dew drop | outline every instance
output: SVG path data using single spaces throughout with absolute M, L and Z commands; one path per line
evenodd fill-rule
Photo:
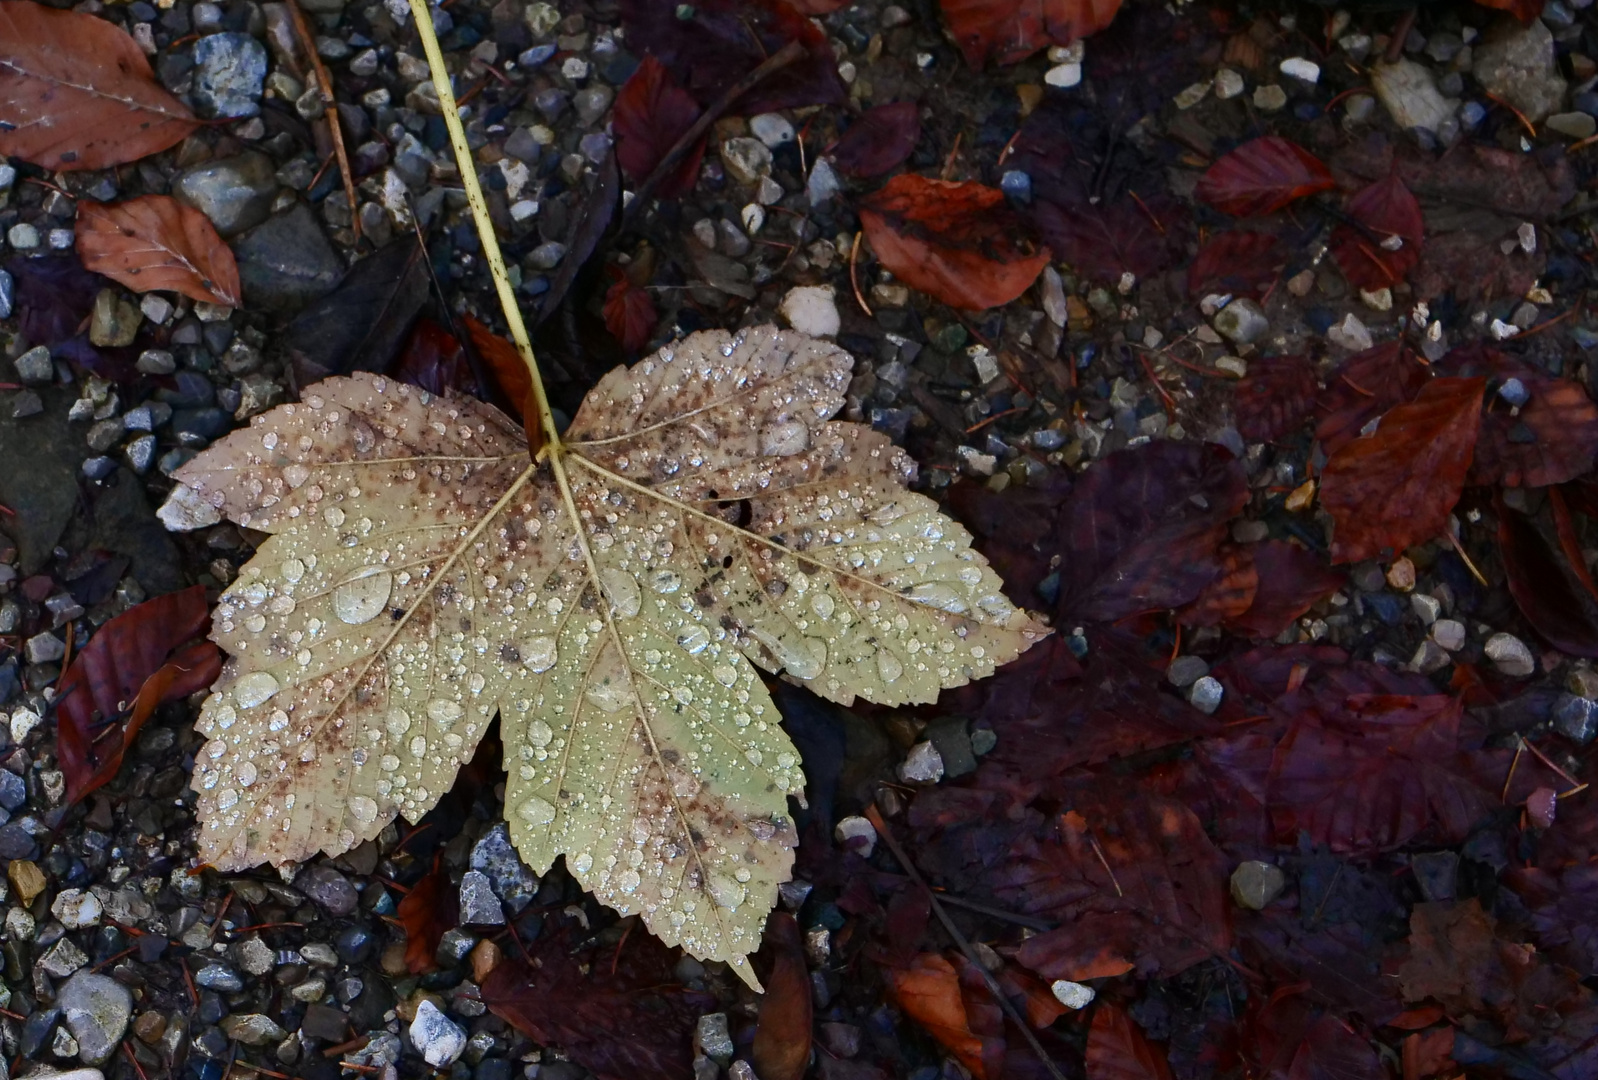
M 975 586 L 981 583 L 982 576 L 981 569 L 975 566 L 967 565 L 959 571 L 958 576 L 961 582 L 969 586 Z
M 733 686 L 737 680 L 737 670 L 731 666 L 723 664 L 715 666 L 712 671 L 713 677 L 724 686 Z
M 518 649 L 525 667 L 536 673 L 542 673 L 554 667 L 558 654 L 556 638 L 550 636 L 539 635 L 528 639 L 521 643 Z
M 377 803 L 368 796 L 358 795 L 349 799 L 349 808 L 352 816 L 365 825 L 375 821 L 378 811 Z
M 641 883 L 641 875 L 635 870 L 629 869 L 619 875 L 617 881 L 618 891 L 628 894 L 634 893 Z
M 517 806 L 517 815 L 530 826 L 539 826 L 551 823 L 556 817 L 556 807 L 549 802 L 537 796 L 531 796 Z
M 218 727 L 225 730 L 231 727 L 237 718 L 237 713 L 233 706 L 226 704 L 222 704 L 214 711 L 214 719 Z
M 357 625 L 365 623 L 377 616 L 386 606 L 392 588 L 392 574 L 379 567 L 365 567 L 335 588 L 333 595 L 333 605 L 335 613 L 340 620 L 349 625 Z
M 290 489 L 297 489 L 307 481 L 310 474 L 308 468 L 299 464 L 291 464 L 283 469 L 283 479 Z
M 465 714 L 461 705 L 451 699 L 434 699 L 428 703 L 426 710 L 428 717 L 442 728 L 448 728 L 452 726 Z
M 302 579 L 306 571 L 305 563 L 295 557 L 284 562 L 280 568 L 280 573 L 283 579 L 290 583 L 297 583 Z
M 342 509 L 336 506 L 331 506 L 326 509 L 323 514 L 324 521 L 331 527 L 337 528 L 344 523 L 346 516 Z
M 593 859 L 591 854 L 585 852 L 577 856 L 572 862 L 572 868 L 576 873 L 580 874 L 588 872 L 592 867 L 593 863 Z
M 480 673 L 474 672 L 470 677 L 468 681 L 469 691 L 474 694 L 480 694 L 484 689 L 486 685 L 485 677 Z
M 534 720 L 529 726 L 527 733 L 527 739 L 535 747 L 547 747 L 553 739 L 554 734 L 549 724 L 541 720 Z
M 763 762 L 763 755 L 761 751 L 755 748 L 751 748 L 745 751 L 745 758 L 753 765 L 760 766 Z
M 420 759 L 425 756 L 427 749 L 427 742 L 424 736 L 418 735 L 411 739 L 409 746 L 409 751 L 412 757 Z
M 395 755 L 387 754 L 381 757 L 379 761 L 380 768 L 385 772 L 392 773 L 400 767 L 399 759 Z
M 904 669 L 903 664 L 896 655 L 884 648 L 877 651 L 876 660 L 878 672 L 883 681 L 887 683 L 895 682 L 902 676 Z
M 811 600 L 811 609 L 819 617 L 825 619 L 831 617 L 835 609 L 835 603 L 833 599 L 828 593 L 822 591 L 816 593 Z
M 604 712 L 614 714 L 629 704 L 632 696 L 623 685 L 607 680 L 591 684 L 587 690 L 586 697 Z
M 952 587 L 947 584 L 939 582 L 925 582 L 912 587 L 906 594 L 907 598 L 917 603 L 937 608 L 955 614 L 965 613 L 967 606 Z
M 661 569 L 651 573 L 649 581 L 650 587 L 656 592 L 662 594 L 671 594 L 677 592 L 681 587 L 681 577 L 675 572 L 669 569 Z
M 385 726 L 390 735 L 397 738 L 404 735 L 410 728 L 412 721 L 408 714 L 403 710 L 396 708 L 390 710 L 385 718 Z
M 219 810 L 226 810 L 231 808 L 238 803 L 239 799 L 238 792 L 230 787 L 217 792 L 216 802 Z
M 637 615 L 641 608 L 641 592 L 637 579 L 626 571 L 611 567 L 603 569 L 598 573 L 606 595 L 610 602 L 613 614 L 623 618 L 629 618 Z
M 676 686 L 671 692 L 673 698 L 678 702 L 684 705 L 688 705 L 692 703 L 694 699 L 694 695 L 691 689 L 686 686 Z
M 692 655 L 696 655 L 708 647 L 710 641 L 708 633 L 703 627 L 693 626 L 679 634 L 677 641 L 678 645 Z
M 257 614 L 252 614 L 244 620 L 245 628 L 252 633 L 258 633 L 265 629 L 266 623 L 264 616 Z
M 734 912 L 747 898 L 747 889 L 730 875 L 717 871 L 710 874 L 707 880 L 707 889 L 713 901 L 719 906 Z
M 240 785 L 244 787 L 250 787 L 258 779 L 258 771 L 253 762 L 245 761 L 235 770 L 235 775 Z
M 243 708 L 251 708 L 263 703 L 279 692 L 281 687 L 277 679 L 270 672 L 258 671 L 243 676 L 233 685 L 233 696 L 238 705 Z
M 659 650 L 653 649 L 647 649 L 642 656 L 646 664 L 652 667 L 661 663 L 663 657 Z

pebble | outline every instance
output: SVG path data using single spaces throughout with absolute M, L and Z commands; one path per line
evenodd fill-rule
M 344 272 L 345 264 L 327 239 L 309 206 L 297 201 L 292 207 L 269 218 L 233 245 L 248 306 L 274 312 L 295 310 L 330 290 Z
M 1211 714 L 1220 706 L 1224 693 L 1224 689 L 1221 683 L 1211 676 L 1205 675 L 1194 682 L 1189 691 L 1188 700 L 1194 707 L 1207 714 Z
M 506 920 L 501 903 L 488 876 L 480 871 L 470 870 L 463 875 L 459 889 L 459 922 L 463 925 L 483 926 L 492 925 L 504 925 Z
M 526 258 L 526 262 L 529 267 L 536 270 L 552 270 L 559 264 L 566 254 L 566 245 L 558 242 L 551 241 L 539 245 L 530 252 Z
M 177 532 L 187 532 L 217 524 L 221 519 L 220 510 L 193 488 L 180 483 L 175 485 L 157 512 L 157 517 L 167 530 Z
M 354 911 L 360 896 L 346 876 L 329 866 L 312 866 L 295 878 L 295 887 L 305 893 L 307 897 L 335 918 L 346 916 Z
M 418 1005 L 415 1017 L 408 1029 L 410 1041 L 430 1066 L 441 1069 L 451 1066 L 466 1051 L 467 1037 L 465 1030 L 451 1020 L 430 1000 L 423 998 Z
M 698 1047 L 707 1057 L 723 1062 L 731 1058 L 736 1048 L 730 1033 L 727 1014 L 721 1012 L 701 1015 L 696 1028 L 695 1041 Z
M 1202 102 L 1211 89 L 1211 82 L 1207 81 L 1190 85 L 1176 94 L 1173 100 L 1178 110 L 1188 110 Z
M 259 103 L 267 71 L 267 54 L 264 46 L 245 33 L 219 33 L 201 38 L 194 46 L 193 97 L 202 114 L 207 117 L 230 118 L 254 116 L 259 112 Z
M 935 783 L 944 776 L 944 762 L 936 746 L 931 741 L 924 741 L 913 746 L 898 769 L 899 778 L 908 783 Z
M 518 914 L 535 898 L 539 885 L 539 879 L 521 860 L 510 839 L 507 826 L 502 821 L 484 835 L 472 849 L 469 862 L 470 868 L 486 875 L 499 898 L 513 914 Z
M 1548 117 L 1545 125 L 1551 130 L 1572 139 L 1579 140 L 1588 138 L 1598 131 L 1598 120 L 1585 112 L 1556 113 Z
M 1454 851 L 1419 852 L 1410 859 L 1410 866 L 1422 895 L 1426 900 L 1434 902 L 1452 900 L 1456 896 L 1459 855 Z
M 869 819 L 858 815 L 845 817 L 838 821 L 834 829 L 834 839 L 840 846 L 858 853 L 864 858 L 869 858 L 873 852 L 878 836 L 876 831 Z
M 1252 344 L 1264 336 L 1269 330 L 1269 321 L 1258 303 L 1249 298 L 1239 298 L 1228 304 L 1215 315 L 1213 322 L 1216 331 L 1238 345 Z
M 1458 103 L 1444 97 L 1437 87 L 1430 69 L 1406 58 L 1392 63 L 1378 63 L 1371 68 L 1372 86 L 1378 99 L 1386 109 L 1395 124 L 1403 131 L 1418 128 L 1435 133 L 1447 121 L 1454 117 Z
M 1318 64 L 1301 57 L 1291 57 L 1280 62 L 1279 70 L 1285 75 L 1313 84 L 1318 82 L 1320 75 L 1320 68 Z
M 93 893 L 78 889 L 66 889 L 57 895 L 51 905 L 51 912 L 69 930 L 79 930 L 98 925 L 104 908 L 100 901 Z
M 217 963 L 209 963 L 194 974 L 195 984 L 199 987 L 227 993 L 234 993 L 244 989 L 245 984 L 242 978 L 228 966 Z
M 841 321 L 834 288 L 829 286 L 799 286 L 792 289 L 785 295 L 779 306 L 779 312 L 796 331 L 814 337 L 833 337 L 839 332 Z
M 15 293 L 14 279 L 10 273 L 4 270 L 0 270 L 0 320 L 10 318 L 13 310 Z
M 1073 1010 L 1082 1010 L 1096 998 L 1096 991 L 1090 986 L 1064 979 L 1052 981 L 1050 988 L 1053 995 L 1060 1003 Z
M 776 113 L 763 113 L 750 118 L 749 125 L 752 135 L 770 149 L 775 150 L 781 146 L 794 141 L 796 136 L 792 125 L 787 119 Z
M 30 250 L 39 246 L 40 238 L 37 228 L 31 224 L 24 222 L 12 226 L 7 233 L 7 239 L 11 246 L 19 250 Z
M 1327 332 L 1328 340 L 1335 345 L 1356 352 L 1372 348 L 1374 343 L 1369 331 L 1361 321 L 1352 313 L 1348 313 L 1342 321 L 1332 326 Z
M 1463 623 L 1454 619 L 1439 619 L 1433 624 L 1431 637 L 1442 647 L 1450 652 L 1457 651 L 1463 647 L 1466 641 L 1466 629 Z
M 737 137 L 725 141 L 721 146 L 720 157 L 731 177 L 740 184 L 753 185 L 771 172 L 773 161 L 770 149 L 758 139 L 750 137 Z
M 44 346 L 36 346 L 17 357 L 14 363 L 19 379 L 26 385 L 43 385 L 53 382 L 55 377 L 55 366 L 48 348 Z
M 817 160 L 806 183 L 806 196 L 812 207 L 819 207 L 824 205 L 841 192 L 842 186 L 836 172 L 827 160 Z M 774 183 L 768 176 L 763 182 L 769 181 Z
M 1047 85 L 1061 89 L 1073 88 L 1081 83 L 1083 76 L 1083 67 L 1081 63 L 1069 62 L 1055 65 L 1049 68 L 1044 75 L 1044 81 Z
M 53 978 L 64 979 L 88 964 L 88 956 L 69 938 L 62 938 L 39 959 L 38 967 Z M 15 823 L 5 828 L 11 828 Z
M 80 970 L 61 987 L 55 1002 L 62 1011 L 66 1023 L 79 1047 L 78 1055 L 87 1065 L 98 1065 L 108 1060 L 118 1048 L 132 1014 L 132 994 L 125 986 L 110 977 Z
M 1473 47 L 1472 74 L 1491 95 L 1507 101 L 1534 123 L 1558 109 L 1563 102 L 1566 90 L 1565 80 L 1558 74 L 1555 59 L 1555 43 L 1547 25 L 1535 19 L 1525 27 L 1505 20 L 1480 44 Z
M 1598 702 L 1572 694 L 1563 694 L 1556 700 L 1552 713 L 1553 725 L 1557 731 L 1582 746 L 1591 741 L 1598 732 Z
M 1498 395 L 1509 405 L 1517 408 L 1525 405 L 1529 400 L 1529 393 L 1524 384 L 1517 378 L 1512 377 L 1503 381 L 1498 390 Z
M 576 93 L 571 101 L 580 121 L 586 126 L 592 126 L 602 119 L 609 107 L 615 93 L 607 86 L 601 84 L 586 88 Z
M 1265 112 L 1275 112 L 1285 107 L 1287 103 L 1287 94 L 1278 84 L 1268 84 L 1256 88 L 1253 95 L 1253 101 L 1256 107 Z
M 223 237 L 230 237 L 258 225 L 267 219 L 278 188 L 275 164 L 266 154 L 250 151 L 227 159 L 194 165 L 180 174 L 172 182 L 172 194 L 175 199 L 205 214 Z
M 1239 906 L 1252 910 L 1263 910 L 1285 890 L 1286 880 L 1283 871 L 1273 864 L 1250 859 L 1240 864 L 1231 875 L 1229 886 L 1232 897 Z
M 1430 595 L 1422 593 L 1414 593 L 1411 597 L 1411 607 L 1424 626 L 1432 626 L 1440 616 L 1442 608 L 1441 602 L 1436 598 Z
M 260 1013 L 230 1015 L 222 1019 L 220 1026 L 230 1039 L 252 1046 L 276 1045 L 286 1038 L 288 1033 L 270 1017 Z
M 1529 649 L 1520 639 L 1510 634 L 1501 632 L 1492 635 L 1485 644 L 1484 651 L 1502 674 L 1514 677 L 1524 677 L 1533 674 L 1536 669 L 1536 662 Z
M 65 653 L 65 642 L 51 632 L 46 631 L 29 638 L 25 643 L 24 650 L 26 659 L 29 664 L 49 663 L 62 659 Z
M 1235 70 L 1228 68 L 1221 68 L 1216 74 L 1214 81 L 1214 90 L 1217 98 L 1221 100 L 1228 100 L 1240 96 L 1245 90 L 1245 82 L 1243 76 Z
M 1190 654 L 1179 656 L 1171 662 L 1166 672 L 1166 678 L 1174 686 L 1185 689 L 1209 673 L 1209 664 L 1201 658 Z

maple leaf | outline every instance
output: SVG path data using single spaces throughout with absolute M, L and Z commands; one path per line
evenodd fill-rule
M 530 458 L 521 426 L 480 401 L 431 395 L 370 373 L 324 380 L 186 464 L 175 478 L 237 523 L 271 534 L 217 605 L 211 637 L 232 656 L 196 724 L 208 741 L 196 761 L 203 858 L 222 870 L 347 851 L 400 814 L 414 822 L 439 799 L 498 711 L 508 768 L 506 802 L 513 840 L 525 861 L 541 874 L 563 853 L 572 874 L 602 901 L 701 958 L 725 960 L 753 984 L 748 962 L 797 842 L 786 804 L 805 779 L 757 667 L 785 673 L 831 701 L 932 702 L 941 689 L 987 675 L 1048 632 L 1004 598 L 998 577 L 930 498 L 905 490 L 915 466 L 879 432 L 828 419 L 842 406 L 853 360 L 836 346 L 769 328 L 697 334 L 600 380 L 563 436 Z

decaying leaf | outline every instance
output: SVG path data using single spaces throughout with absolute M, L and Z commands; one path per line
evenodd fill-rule
M 1239 217 L 1257 216 L 1272 213 L 1298 199 L 1336 186 L 1324 163 L 1298 145 L 1278 136 L 1265 136 L 1243 144 L 1217 161 L 1199 179 L 1195 193 L 1199 199 L 1221 211 Z
M 129 34 L 106 20 L 87 13 L 59 11 L 28 0 L 0 1 L 0 119 L 0 156 L 15 156 L 52 171 L 108 168 L 165 150 L 187 136 L 200 123 L 187 108 L 156 81 L 143 51 Z
M 977 71 L 990 56 L 1005 64 L 1015 63 L 1050 44 L 1068 45 L 1107 27 L 1121 6 L 1121 0 L 941 0 L 941 7 L 950 30 L 969 65 Z
M 232 656 L 196 726 L 211 739 L 196 756 L 203 858 L 223 870 L 347 851 L 400 814 L 415 822 L 447 788 L 497 711 L 502 719 L 511 834 L 524 860 L 541 874 L 563 853 L 569 871 L 601 900 L 699 957 L 727 960 L 744 977 L 796 842 L 786 796 L 803 788 L 803 773 L 756 668 L 785 672 L 827 699 L 895 704 L 932 701 L 941 689 L 987 675 L 1048 632 L 1003 597 L 1000 580 L 931 499 L 905 490 L 914 465 L 876 431 L 828 420 L 842 405 L 853 361 L 840 349 L 796 334 L 763 329 L 696 334 L 630 369 L 615 369 L 588 396 L 564 438 L 530 461 L 520 425 L 471 398 L 438 398 L 370 373 L 323 381 L 220 442 L 181 469 L 176 478 L 239 524 L 271 534 L 217 605 L 212 636 Z
M 234 307 L 240 304 L 241 288 L 235 257 L 204 214 L 165 195 L 147 195 L 113 205 L 84 200 L 78 204 L 76 246 L 86 268 L 105 275 L 137 292 L 172 290 L 199 301 Z

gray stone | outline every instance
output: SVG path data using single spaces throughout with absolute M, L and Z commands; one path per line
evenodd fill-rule
M 1214 316 L 1214 327 L 1216 331 L 1236 344 L 1242 345 L 1255 343 L 1269 331 L 1269 322 L 1258 303 L 1249 298 L 1239 298 L 1231 302 Z
M 1584 112 L 1555 113 L 1547 118 L 1546 124 L 1547 128 L 1572 139 L 1579 140 L 1588 138 L 1598 131 L 1598 119 Z
M 27 795 L 25 781 L 15 773 L 5 769 L 0 769 L 0 806 L 9 811 L 15 811 L 25 804 Z
M 201 38 L 194 46 L 193 98 L 201 114 L 208 117 L 231 118 L 254 116 L 259 112 L 259 103 L 267 70 L 267 52 L 263 45 L 245 33 L 220 33 Z
M 100 481 L 107 479 L 116 472 L 117 464 L 114 459 L 106 455 L 98 455 L 86 458 L 82 464 L 82 473 L 91 480 Z
M 87 1064 L 98 1065 L 107 1061 L 118 1048 L 131 1016 L 132 996 L 128 989 L 110 977 L 80 970 L 61 987 L 55 1003 L 62 1010 L 66 1024 L 79 1045 L 79 1058 Z
M 0 269 L 0 319 L 10 318 L 13 310 L 15 292 L 14 279 L 9 272 Z
M 259 935 L 252 935 L 233 945 L 231 949 L 233 958 L 244 971 L 253 976 L 258 977 L 264 976 L 274 968 L 276 961 L 276 951 L 264 942 Z
M 29 638 L 25 643 L 24 650 L 27 662 L 31 664 L 49 663 L 62 659 L 65 653 L 65 643 L 53 633 L 46 631 Z
M 331 290 L 343 273 L 344 264 L 321 229 L 312 210 L 301 202 L 272 217 L 246 235 L 235 247 L 242 286 L 248 306 L 278 313 L 292 312 Z
M 507 827 L 502 821 L 484 835 L 473 848 L 470 857 L 470 868 L 487 876 L 499 898 L 513 914 L 519 914 L 534 898 L 539 886 L 539 879 L 522 861 L 510 840 Z
M 747 137 L 737 137 L 722 143 L 720 156 L 730 176 L 740 184 L 755 185 L 762 177 L 769 175 L 773 164 L 771 151 L 759 139 Z
M 1429 68 L 1408 59 L 1401 59 L 1393 63 L 1376 63 L 1372 69 L 1372 86 L 1377 96 L 1397 126 L 1404 130 L 1419 128 L 1435 133 L 1440 125 L 1454 116 L 1458 104 L 1445 98 L 1437 88 Z
M 141 373 L 158 375 L 171 374 L 176 371 L 176 361 L 174 355 L 169 351 L 152 349 L 143 351 L 136 362 L 136 369 Z
M 222 1020 L 220 1025 L 229 1038 L 251 1046 L 264 1046 L 277 1044 L 287 1037 L 287 1032 L 268 1016 L 258 1013 L 229 1015 Z
M 532 268 L 538 270 L 551 270 L 560 263 L 566 252 L 566 246 L 558 242 L 551 241 L 539 245 L 530 252 L 526 258 L 527 264 Z
M 307 869 L 295 879 L 295 887 L 304 892 L 306 896 L 335 918 L 347 915 L 355 909 L 360 897 L 354 887 L 343 874 L 329 866 L 314 866 Z
M 609 87 L 599 84 L 578 91 L 573 98 L 573 107 L 584 126 L 592 127 L 601 120 L 610 106 L 614 93 Z
M 85 966 L 88 962 L 88 956 L 68 937 L 63 937 L 39 959 L 38 966 L 45 974 L 57 979 L 64 979 Z M 7 829 L 16 827 L 17 823 L 13 822 Z M 30 839 L 30 851 L 33 846 Z
M 504 925 L 506 921 L 503 908 L 487 875 L 480 871 L 470 870 L 463 875 L 459 890 L 459 920 L 462 925 L 484 926 L 489 925 Z
M 443 933 L 434 957 L 442 967 L 449 967 L 465 959 L 477 943 L 477 937 L 457 927 Z
M 178 175 L 172 183 L 172 195 L 179 201 L 204 213 L 222 236 L 229 237 L 250 229 L 266 220 L 278 188 L 275 165 L 268 156 L 249 150 L 234 157 L 193 166 Z
M 1411 669 L 1421 674 L 1430 674 L 1452 664 L 1452 656 L 1433 639 L 1428 638 L 1421 641 L 1409 663 Z
M 59 893 L 51 903 L 50 912 L 69 930 L 85 929 L 99 924 L 103 909 L 101 902 L 93 893 L 78 889 L 66 889 Z
M 947 717 L 931 722 L 925 730 L 924 735 L 936 749 L 942 762 L 944 777 L 952 779 L 974 772 L 978 768 L 966 719 L 961 717 Z
M 23 353 L 13 362 L 19 378 L 24 384 L 35 385 L 43 385 L 54 381 L 55 375 L 55 365 L 48 348 L 44 346 L 37 346 Z
M 96 297 L 91 316 L 89 335 L 92 344 L 104 347 L 123 347 L 132 344 L 143 318 L 142 311 L 135 305 L 119 296 L 116 290 L 107 288 L 102 290 Z
M 937 748 L 933 743 L 924 741 L 916 744 L 909 752 L 898 770 L 900 779 L 908 783 L 934 783 L 941 779 L 944 774 L 944 764 Z
M 812 207 L 821 207 L 842 191 L 841 182 L 832 166 L 825 159 L 817 160 L 806 183 L 806 195 Z
M 1473 51 L 1473 74 L 1488 92 L 1507 101 L 1534 123 L 1558 109 L 1563 101 L 1567 85 L 1555 66 L 1555 44 L 1549 28 L 1538 19 L 1524 27 L 1506 15 Z
M 1179 688 L 1187 688 L 1209 673 L 1209 665 L 1202 658 L 1191 655 L 1181 655 L 1174 659 L 1167 669 L 1166 676 L 1170 683 Z
M 1598 702 L 1571 694 L 1563 694 L 1556 700 L 1552 713 L 1553 726 L 1559 732 L 1576 743 L 1584 745 L 1592 740 L 1598 732 Z
M 793 142 L 796 136 L 793 126 L 787 119 L 776 113 L 763 113 L 750 118 L 750 130 L 754 137 L 770 149 L 774 150 L 787 143 Z
M 1497 633 L 1490 637 L 1484 647 L 1484 651 L 1501 673 L 1514 677 L 1524 677 L 1533 674 L 1536 669 L 1536 662 L 1529 649 L 1519 638 L 1506 633 Z
M 1219 706 L 1225 693 L 1221 683 L 1211 676 L 1206 675 L 1194 681 L 1190 690 L 1188 700 L 1194 707 L 1207 714 L 1212 714 Z
M 119 416 L 95 423 L 89 430 L 86 439 L 90 448 L 97 453 L 103 453 L 113 447 L 125 435 L 125 424 Z
M 453 1022 L 431 1001 L 424 998 L 418 1005 L 415 1017 L 409 1028 L 410 1042 L 433 1068 L 445 1068 L 454 1063 L 466 1049 L 467 1037 L 465 1030 Z
M 1350 311 L 1341 322 L 1333 325 L 1327 332 L 1328 340 L 1333 344 L 1354 352 L 1368 350 L 1374 343 L 1368 328 Z
M 1441 647 L 1451 652 L 1457 651 L 1464 646 L 1466 639 L 1466 628 L 1459 620 L 1445 618 L 1437 620 L 1433 625 L 1432 637 Z
M 193 975 L 197 987 L 215 990 L 225 993 L 233 993 L 242 990 L 245 984 L 242 978 L 228 966 L 217 963 L 208 963 Z
M 730 1033 L 727 1013 L 710 1013 L 700 1017 L 697 1024 L 695 1041 L 698 1047 L 707 1057 L 723 1063 L 730 1059 L 736 1048 Z
M 1240 864 L 1230 877 L 1230 891 L 1234 900 L 1239 906 L 1252 910 L 1262 910 L 1281 894 L 1286 884 L 1285 876 L 1281 869 L 1273 864 L 1251 859 Z

